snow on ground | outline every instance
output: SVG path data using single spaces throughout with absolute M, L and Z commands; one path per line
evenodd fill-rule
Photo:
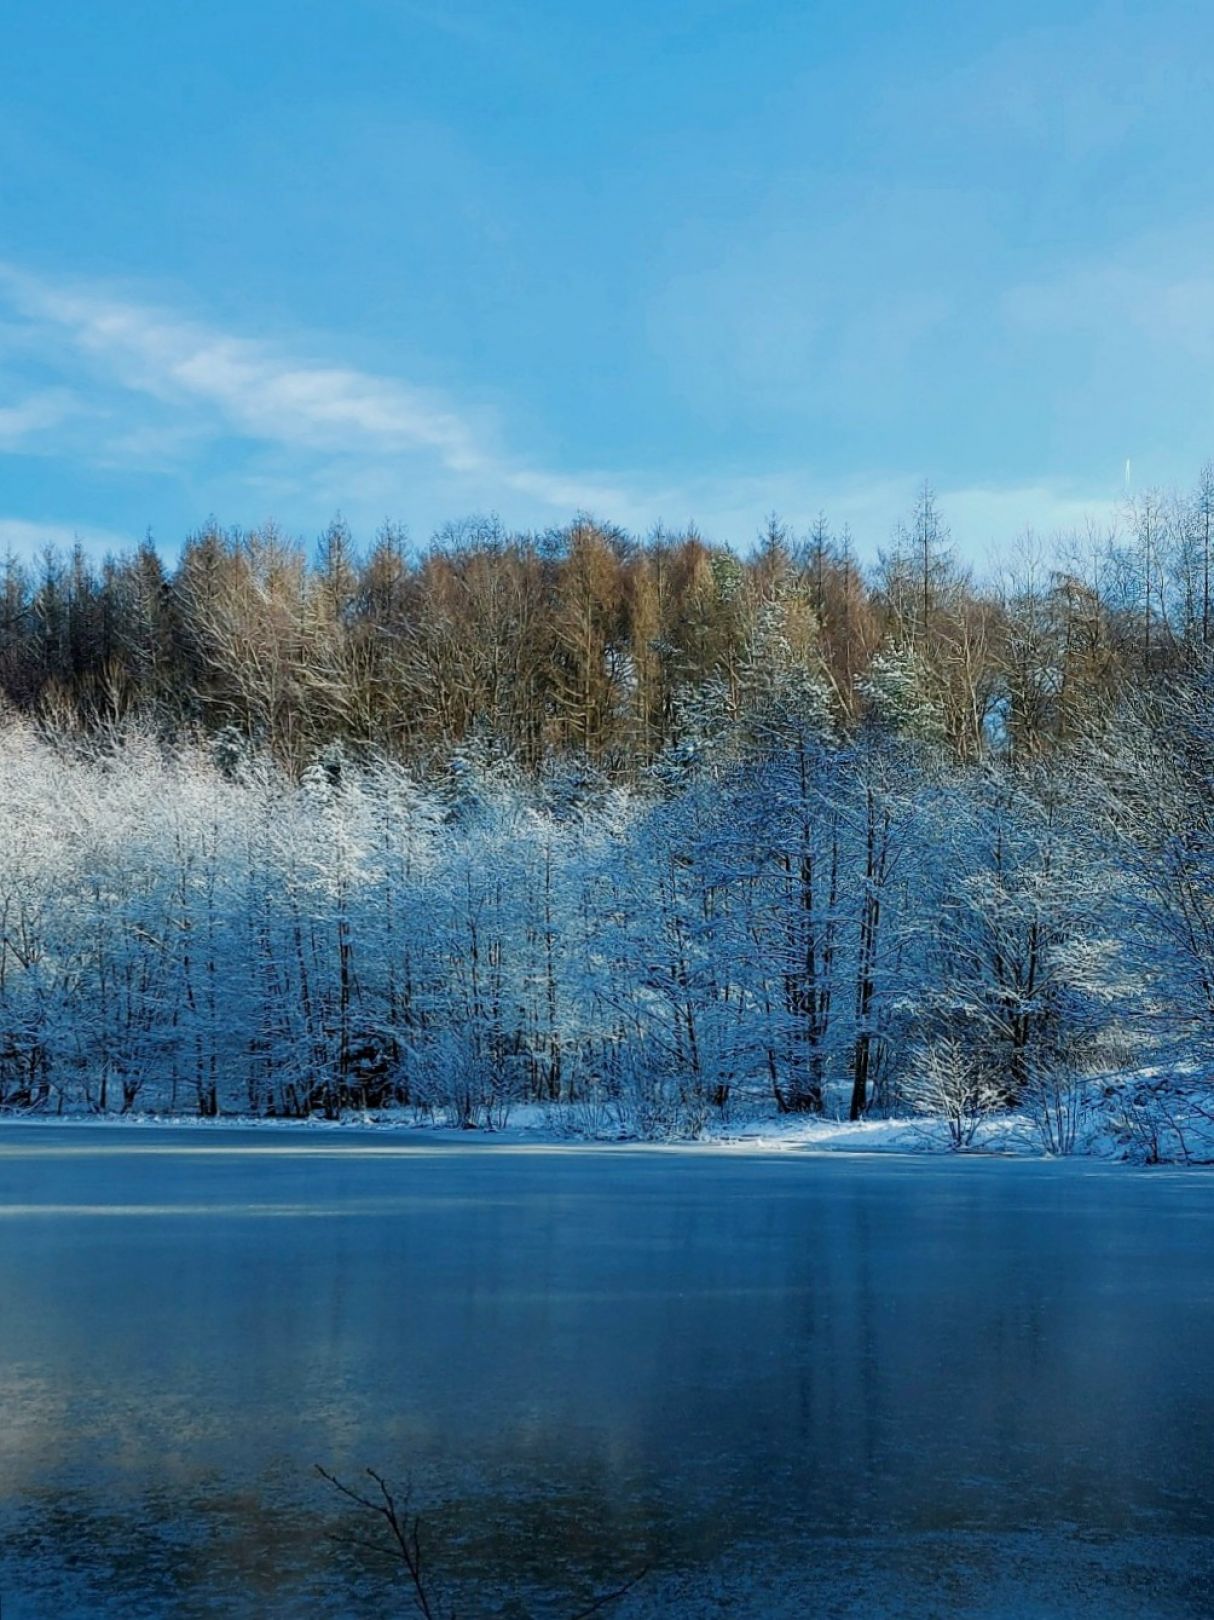
M 298 1120 L 240 1116 L 206 1119 L 193 1115 L 0 1114 L 2 1123 L 132 1129 L 170 1126 L 210 1132 L 230 1128 L 278 1131 L 339 1132 L 362 1130 L 409 1133 L 435 1141 L 480 1140 L 505 1146 L 585 1145 L 692 1146 L 708 1151 L 873 1154 L 939 1154 L 954 1151 L 947 1120 L 908 1115 L 852 1121 L 827 1115 L 778 1114 L 752 1102 L 709 1124 L 693 1142 L 677 1133 L 643 1139 L 604 1109 L 589 1113 L 578 1105 L 524 1103 L 511 1106 L 504 1124 L 491 1129 L 465 1130 L 411 1108 L 347 1113 L 337 1121 L 313 1118 Z M 1214 1164 L 1214 1113 L 1209 1104 L 1209 1089 L 1141 1073 L 1122 1077 L 1095 1093 L 1079 1119 L 1072 1151 L 1076 1156 L 1139 1163 Z M 992 1156 L 1042 1157 L 1047 1155 L 1039 1127 L 1029 1113 L 997 1113 L 982 1119 L 964 1153 Z

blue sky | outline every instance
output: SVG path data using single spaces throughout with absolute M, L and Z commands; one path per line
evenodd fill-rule
M 801 528 L 822 508 L 872 555 L 929 476 L 963 550 L 981 560 L 1032 527 L 1043 534 L 1109 518 L 1131 457 L 1135 486 L 1189 484 L 1214 450 L 1214 7 L 1204 4 L 786 3 L 782 0 L 559 0 L 325 0 L 0 0 L 0 549 L 82 539 L 98 550 L 152 533 L 168 550 L 209 516 L 248 527 L 267 518 L 310 538 L 340 509 L 363 539 L 390 515 L 422 543 L 443 519 L 496 510 L 511 526 L 546 527 L 585 509 L 643 532 L 659 520 L 745 546 L 771 508 Z

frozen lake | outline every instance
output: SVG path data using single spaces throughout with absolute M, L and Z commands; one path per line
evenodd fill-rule
M 328 1532 L 367 1532 L 310 1473 L 316 1461 L 352 1477 L 367 1463 L 413 1485 L 462 1615 L 562 1616 L 645 1565 L 652 1573 L 612 1615 L 871 1617 L 1209 1617 L 1214 1600 L 1214 1177 L 1089 1165 L 612 1149 L 547 1150 L 342 1132 L 137 1130 L 0 1126 L 0 1590 L 4 1620 L 158 1616 L 379 1617 L 409 1613 L 373 1555 L 328 1541 Z

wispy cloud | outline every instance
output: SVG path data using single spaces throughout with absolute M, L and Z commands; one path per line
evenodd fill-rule
M 374 522 L 386 512 L 415 511 L 419 486 L 435 517 L 493 508 L 522 526 L 562 520 L 583 509 L 644 532 L 660 521 L 675 529 L 694 519 L 709 537 L 746 546 L 773 508 L 798 528 L 824 509 L 836 528 L 850 525 L 863 555 L 873 556 L 912 506 L 921 475 L 877 470 L 853 478 L 827 477 L 805 467 L 745 473 L 604 476 L 539 465 L 507 447 L 499 420 L 397 378 L 321 361 L 187 318 L 147 301 L 39 279 L 0 266 L 0 291 L 23 324 L 18 348 L 64 379 L 61 387 L 34 389 L 0 411 L 0 447 L 57 444 L 64 462 L 173 475 L 197 497 L 200 515 L 233 494 L 281 517 L 306 512 L 319 522 L 339 504 L 354 518 Z M 1036 483 L 947 488 L 939 490 L 964 555 L 976 559 L 1031 527 L 1043 535 L 1106 521 L 1113 505 L 1108 494 Z M 0 519 L 0 544 L 26 553 L 83 539 L 94 550 L 120 546 L 121 537 L 62 523 L 38 523 Z
M 491 49 L 501 44 L 501 34 L 473 16 L 465 5 L 458 10 L 420 3 L 420 0 L 397 0 L 394 9 L 400 19 L 446 35 L 458 41 L 483 49 Z
M 1208 268 L 1214 236 L 1205 220 L 1180 229 L 1145 233 L 1102 253 L 1090 252 L 1054 272 L 1027 278 L 1007 290 L 1001 307 L 1005 329 L 1024 365 L 1052 378 L 1040 404 L 1059 443 L 1084 443 L 1103 435 L 1110 464 L 1119 466 L 1130 456 L 1146 481 L 1167 484 L 1189 480 L 1208 451 L 1214 429 L 1214 393 L 1209 380 L 1214 355 L 1214 276 Z
M 496 426 L 400 379 L 301 358 L 273 345 L 226 333 L 154 306 L 35 279 L 12 267 L 0 267 L 0 283 L 18 313 L 60 346 L 64 341 L 105 383 L 194 415 L 202 412 L 215 432 L 287 451 L 374 461 L 416 455 L 459 480 L 501 489 L 566 513 L 573 508 L 634 510 L 636 503 L 628 489 L 601 477 L 538 467 L 502 447 Z M 104 454 L 141 453 L 147 442 L 147 429 L 136 427 L 107 437 Z M 161 444 L 198 435 L 197 421 L 188 429 L 161 422 L 152 439 Z M 28 402 L 13 412 L 14 432 L 37 414 Z
M 1088 533 L 1106 534 L 1116 527 L 1122 514 L 1123 498 L 1111 487 L 1105 490 L 1085 490 L 1043 483 L 1010 486 L 972 486 L 943 490 L 939 499 L 963 553 L 983 569 L 999 569 L 1030 532 L 1039 541 L 1080 539 Z
M 666 513 L 672 520 L 694 511 L 707 533 L 747 543 L 755 535 L 760 517 L 773 511 L 795 528 L 806 529 L 820 511 L 825 513 L 834 532 L 850 529 L 861 557 L 871 561 L 892 539 L 899 523 L 908 519 L 923 483 L 922 473 L 893 474 L 875 470 L 866 476 L 832 480 L 798 472 L 700 482 L 683 491 L 684 507 Z M 959 557 L 982 568 L 1001 566 L 1005 554 L 1030 530 L 1044 541 L 1082 534 L 1091 526 L 1102 529 L 1116 522 L 1120 498 L 1115 488 L 1092 489 L 1041 481 L 1003 484 L 941 485 L 935 490 L 944 518 L 950 527 Z
M 30 394 L 10 404 L 0 404 L 0 450 L 11 451 L 35 447 L 39 438 L 80 412 L 79 403 L 69 391 L 64 389 L 45 389 Z
M 10 554 L 20 557 L 34 556 L 48 549 L 60 552 L 70 550 L 79 544 L 91 555 L 100 556 L 110 552 L 117 553 L 130 548 L 133 542 L 131 537 L 92 527 L 67 523 L 40 523 L 17 518 L 0 516 L 0 557 Z
M 1103 335 L 1112 343 L 1124 344 L 1129 335 L 1207 360 L 1214 357 L 1214 275 L 1138 263 L 1089 262 L 1046 280 L 1022 284 L 1010 290 L 1005 303 L 1010 319 L 1022 327 L 1045 332 L 1085 330 Z

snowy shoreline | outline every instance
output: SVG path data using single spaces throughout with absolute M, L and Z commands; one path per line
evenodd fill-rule
M 347 1114 L 339 1118 L 281 1118 L 234 1114 L 206 1118 L 193 1114 L 0 1113 L 0 1127 L 132 1131 L 154 1129 L 211 1132 L 242 1131 L 346 1135 L 354 1132 L 446 1143 L 474 1143 L 488 1147 L 586 1149 L 616 1148 L 730 1152 L 866 1155 L 1036 1160 L 1064 1157 L 1140 1166 L 1151 1161 L 1117 1133 L 1108 1115 L 1095 1114 L 1070 1155 L 1046 1154 L 1031 1117 L 1019 1113 L 984 1121 L 972 1145 L 958 1151 L 951 1146 L 947 1122 L 942 1119 L 904 1117 L 854 1122 L 817 1116 L 760 1115 L 714 1126 L 697 1137 L 643 1137 L 605 1130 L 596 1134 L 578 1128 L 568 1107 L 524 1104 L 512 1109 L 506 1123 L 498 1128 L 462 1128 L 423 1118 L 408 1109 Z M 1159 1164 L 1214 1168 L 1214 1127 L 1186 1136 L 1185 1149 L 1160 1157 Z

